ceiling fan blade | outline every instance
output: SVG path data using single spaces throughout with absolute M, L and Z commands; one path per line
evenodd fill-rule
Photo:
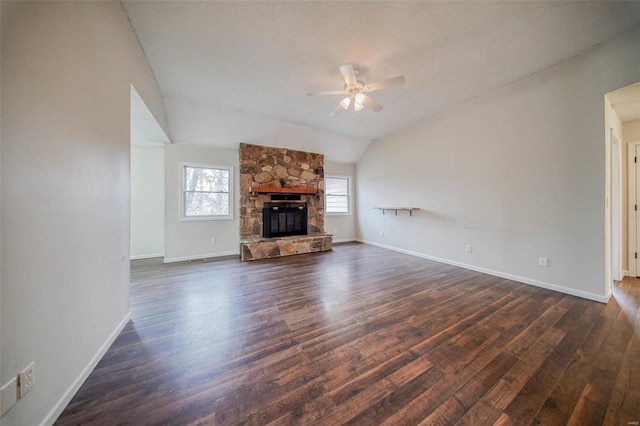
M 309 91 L 308 96 L 325 95 L 345 95 L 350 93 L 344 90 L 339 90 L 341 91 L 326 91 L 314 92 L 310 92 Z
M 364 97 L 363 104 L 367 107 L 376 112 L 378 112 L 384 107 L 381 105 L 371 98 L 369 96 L 363 95 Z
M 344 109 L 339 102 L 335 109 L 331 112 L 329 116 L 331 117 L 336 115 L 342 111 L 344 110 Z
M 349 64 L 339 67 L 340 71 L 348 87 L 349 86 L 357 84 L 357 79 L 354 70 L 353 65 Z
M 405 76 L 400 76 L 389 79 L 380 81 L 370 84 L 365 85 L 363 92 L 369 92 L 385 88 L 396 85 L 400 85 L 405 83 Z

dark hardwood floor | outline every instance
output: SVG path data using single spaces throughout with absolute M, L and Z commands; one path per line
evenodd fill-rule
M 640 417 L 640 279 L 626 279 L 615 287 L 611 301 L 607 305 L 361 244 L 336 245 L 331 252 L 243 263 L 236 259 L 167 265 L 141 261 L 132 265 L 131 306 L 132 319 L 59 418 L 57 425 L 95 424 L 104 425 L 304 424 L 423 425 L 450 424 L 637 425 Z

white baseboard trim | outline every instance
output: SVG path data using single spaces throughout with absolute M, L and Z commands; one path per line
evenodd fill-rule
M 627 270 L 623 270 L 622 272 L 622 276 L 624 277 L 629 276 L 629 271 Z
M 366 240 L 358 239 L 357 241 L 370 245 L 414 256 L 458 267 L 499 277 L 522 283 L 531 285 L 575 296 L 602 303 L 608 303 L 609 297 L 588 292 L 578 290 L 555 284 L 540 281 L 511 274 L 480 267 L 424 254 L 381 244 Z
M 201 260 L 219 257 L 231 256 L 235 255 L 238 256 L 240 255 L 239 251 L 231 251 L 227 252 L 221 252 L 210 254 L 204 254 L 196 255 L 181 257 L 169 258 L 165 257 L 163 263 L 170 263 L 186 261 L 193 260 Z
M 122 320 L 116 327 L 89 362 L 81 371 L 77 378 L 73 382 L 39 425 L 43 426 L 48 426 L 52 425 L 63 411 L 98 363 L 100 361 L 111 345 L 129 321 L 131 316 L 129 311 Z
M 163 257 L 164 255 L 164 253 L 155 253 L 157 254 L 138 255 L 134 255 L 130 256 L 130 260 L 136 260 L 147 259 Z

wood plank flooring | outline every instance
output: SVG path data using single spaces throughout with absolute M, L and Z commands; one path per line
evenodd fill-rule
M 501 425 L 629 425 L 640 421 L 640 279 L 626 279 L 614 288 L 614 296 L 607 305 L 356 243 L 336 246 L 332 252 L 241 263 L 238 259 L 165 265 L 155 262 L 133 262 L 131 278 L 131 320 L 57 421 L 56 425 L 151 425 L 266 424 Z

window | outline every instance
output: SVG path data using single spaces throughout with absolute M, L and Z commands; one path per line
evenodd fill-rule
M 334 177 L 325 177 L 325 184 L 326 188 L 325 193 L 325 209 L 328 214 L 350 214 L 350 177 L 340 177 L 334 176 Z
M 233 167 L 182 163 L 181 210 L 183 220 L 233 219 L 232 207 Z

